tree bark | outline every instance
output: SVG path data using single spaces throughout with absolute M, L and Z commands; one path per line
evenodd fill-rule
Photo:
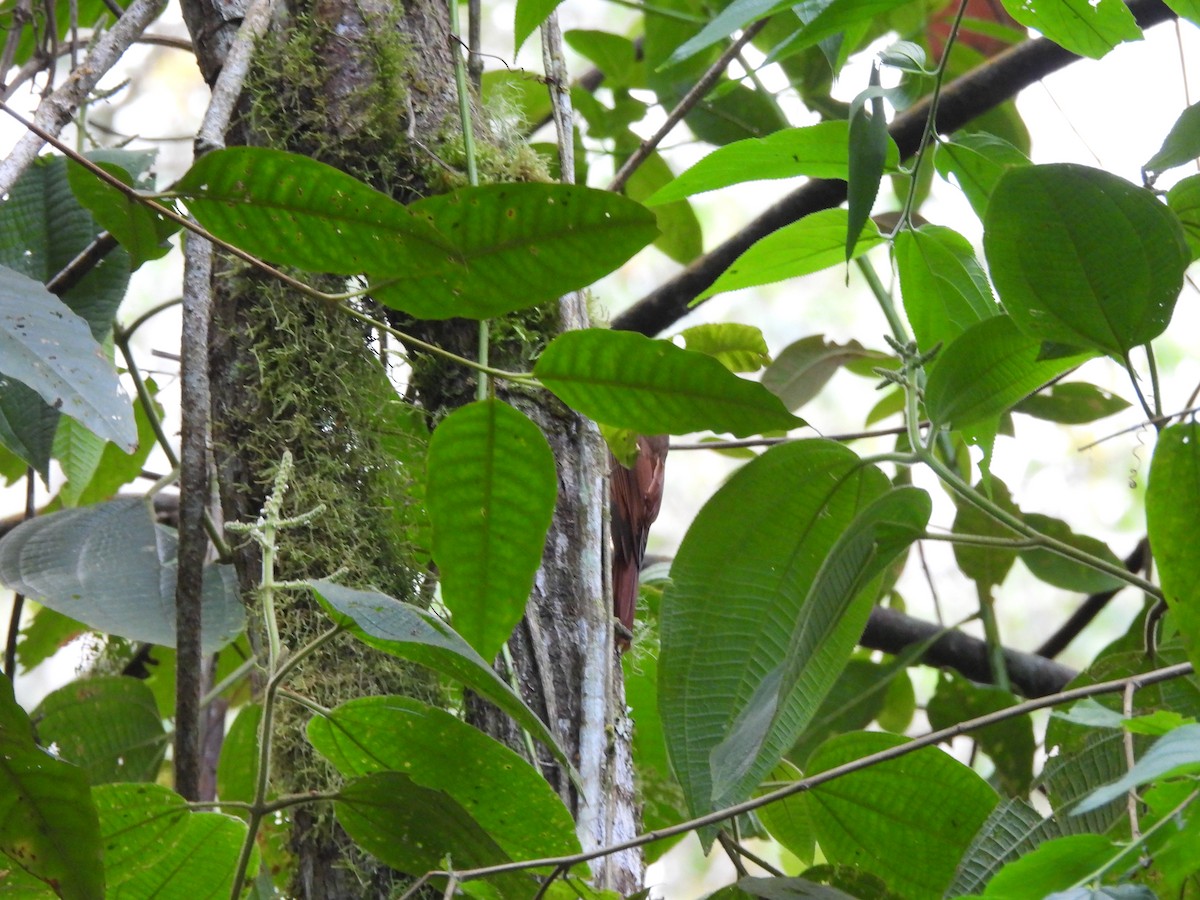
M 377 430 L 382 370 L 371 336 L 350 320 L 274 284 L 228 260 L 216 274 L 211 344 L 214 452 L 225 520 L 255 518 L 283 449 L 292 449 L 297 468 L 293 513 L 321 500 L 334 512 L 318 518 L 313 531 L 287 534 L 284 578 L 328 576 L 335 564 L 347 565 L 346 584 L 370 584 L 401 599 L 415 600 L 428 576 L 405 551 L 389 504 L 406 502 L 388 494 L 419 474 L 383 457 Z M 446 2 L 411 0 L 395 7 L 377 0 L 299 0 L 276 13 L 228 143 L 261 143 L 308 154 L 342 168 L 405 201 L 447 188 L 446 162 L 453 166 L 458 122 Z M 520 693 L 544 718 L 582 775 L 582 797 L 548 758 L 536 760 L 577 817 L 582 844 L 589 849 L 631 837 L 636 831 L 629 721 L 625 718 L 619 659 L 614 650 L 603 546 L 606 491 L 604 447 L 594 427 L 544 394 L 505 395 L 543 428 L 558 461 L 560 497 L 527 616 L 510 643 Z M 306 808 L 294 817 L 291 847 L 298 857 L 292 894 L 313 900 L 392 896 L 393 875 L 358 852 L 333 824 L 327 811 Z M 326 707 L 364 693 L 432 692 L 409 672 L 363 658 L 364 651 L 347 643 L 300 674 L 300 691 Z M 214 82 L 244 7 L 216 0 L 184 0 L 185 13 L 207 81 Z M 448 409 L 473 399 L 470 374 L 423 358 L 415 360 L 411 396 L 434 424 Z M 519 329 L 497 325 L 492 362 L 529 361 L 563 321 L 556 311 L 539 310 L 522 317 Z M 308 790 L 328 776 L 299 737 L 286 746 L 274 774 L 280 791 Z M 604 860 L 596 867 L 596 885 L 629 894 L 641 888 L 641 854 L 631 853 Z M 474 322 L 403 323 L 450 349 L 473 353 Z M 284 614 L 285 641 L 295 648 L 316 626 L 318 614 L 297 601 Z M 471 703 L 472 717 L 481 727 L 518 749 L 525 745 L 506 716 Z M 239 575 L 249 598 L 258 578 L 258 553 L 250 546 L 238 550 Z M 370 457 L 388 472 L 372 481 L 343 468 Z M 350 463 L 341 460 L 348 445 L 357 451 Z M 366 380 L 366 392 L 348 388 Z M 295 732 L 299 719 L 281 727 Z

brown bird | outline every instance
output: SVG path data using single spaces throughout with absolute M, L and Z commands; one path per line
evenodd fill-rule
M 638 455 L 631 468 L 627 468 L 610 455 L 611 532 L 613 547 L 612 576 L 615 614 L 626 632 L 618 635 L 617 642 L 622 651 L 628 648 L 632 632 L 639 587 L 639 576 L 651 525 L 659 514 L 663 490 L 665 461 L 668 448 L 668 435 L 637 437 Z

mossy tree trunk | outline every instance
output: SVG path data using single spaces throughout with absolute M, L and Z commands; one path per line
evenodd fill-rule
M 307 527 L 287 534 L 281 550 L 282 578 L 323 577 L 341 568 L 340 580 L 413 601 L 427 585 L 429 568 L 420 548 L 421 510 L 410 489 L 419 476 L 422 426 L 432 426 L 447 409 L 471 400 L 475 383 L 469 373 L 427 360 L 414 360 L 410 385 L 403 402 L 388 379 L 375 337 L 350 318 L 269 282 L 236 262 L 217 265 L 210 352 L 213 446 L 225 520 L 255 518 L 285 448 L 297 461 L 288 507 L 297 514 L 321 502 L 327 510 Z M 445 0 L 414 0 L 394 5 L 376 0 L 296 0 L 276 12 L 270 32 L 260 43 L 230 142 L 264 144 L 306 154 L 342 168 L 405 201 L 457 186 L 462 152 Z M 585 848 L 631 836 L 636 826 L 627 723 L 603 575 L 604 453 L 594 428 L 543 395 L 507 396 L 543 427 L 559 461 L 560 500 L 526 620 L 510 644 L 525 701 L 543 716 L 584 777 L 584 797 L 578 797 L 548 759 L 538 761 L 575 813 Z M 290 844 L 298 859 L 292 894 L 305 898 L 390 897 L 395 875 L 354 850 L 325 809 L 296 814 Z M 341 642 L 298 674 L 294 688 L 325 708 L 363 694 L 402 693 L 434 697 L 436 688 L 423 675 Z M 222 0 L 185 0 L 184 9 L 205 78 L 213 84 L 244 10 Z M 273 775 L 281 792 L 327 787 L 331 774 L 307 751 L 298 710 L 283 722 Z M 545 310 L 494 326 L 494 363 L 527 363 L 565 318 Z M 527 148 L 490 141 L 483 135 L 483 176 L 498 179 L 536 176 L 537 166 Z M 597 866 L 597 884 L 629 894 L 641 887 L 641 857 L 627 853 Z M 425 337 L 470 353 L 476 324 L 454 321 L 407 324 Z M 322 626 L 310 607 L 298 600 L 284 612 L 284 641 L 294 646 Z M 472 708 L 477 724 L 516 747 L 523 746 L 500 715 Z M 256 550 L 246 545 L 237 560 L 244 589 L 252 591 L 260 570 Z

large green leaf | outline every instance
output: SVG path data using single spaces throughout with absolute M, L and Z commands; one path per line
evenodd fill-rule
M 915 229 L 901 231 L 894 244 L 895 261 L 907 316 L 920 347 L 927 351 L 939 343 L 947 344 L 975 323 L 999 314 L 1000 310 L 983 269 L 968 241 L 952 229 L 934 225 L 926 225 Z
M 0 850 L 9 862 L 54 888 L 57 895 L 68 900 L 100 900 L 105 896 L 100 829 L 84 771 L 50 755 L 35 744 L 30 721 L 15 699 L 10 678 L 0 678 Z
M 723 292 L 771 283 L 812 273 L 844 262 L 849 220 L 847 210 L 838 208 L 813 213 L 764 237 L 742 253 L 713 284 L 700 294 L 698 299 L 702 300 Z M 855 257 L 884 242 L 875 224 L 868 220 L 860 235 L 851 257 Z
M 487 318 L 553 300 L 565 293 L 587 286 L 615 269 L 658 236 L 655 215 L 640 204 L 618 194 L 577 185 L 541 183 L 503 183 L 463 189 L 417 201 L 408 209 L 450 240 L 465 266 L 416 267 L 409 273 L 391 264 L 385 269 L 373 264 L 365 269 L 376 283 L 371 295 L 384 304 L 422 318 L 441 319 L 452 317 Z M 392 283 L 377 283 L 391 276 L 400 276 Z
M 1057 587 L 1083 594 L 1091 594 L 1122 589 L 1126 583 L 1114 576 L 1089 567 L 1046 550 L 1027 549 L 1020 551 L 1020 557 L 1026 566 L 1040 580 Z M 1122 562 L 1105 543 L 1096 538 L 1074 533 L 1067 523 L 1059 519 L 1029 512 L 1023 516 L 1027 523 L 1042 533 L 1106 561 L 1111 565 L 1121 568 Z
M 175 598 L 177 538 L 174 531 L 156 523 L 153 509 L 145 499 L 125 498 L 89 507 L 61 511 L 26 521 L 0 539 L 0 582 L 99 631 L 169 647 L 175 647 Z M 218 651 L 244 629 L 244 612 L 231 565 L 209 564 L 204 568 L 202 646 L 207 654 Z
M 208 231 L 267 261 L 290 265 L 309 271 L 349 275 L 367 272 L 383 278 L 462 266 L 456 245 L 437 231 L 425 218 L 412 213 L 399 202 L 341 171 L 305 156 L 262 147 L 235 147 L 204 154 L 175 185 L 175 193 L 184 199 L 190 212 Z
M 121 386 L 115 369 L 101 345 L 94 338 L 87 322 L 38 282 L 8 267 L 0 266 L 0 375 L 31 387 L 50 406 L 75 419 L 99 436 L 132 451 L 135 443 L 136 433 L 131 402 Z
M 732 372 L 755 372 L 771 362 L 768 346 L 760 329 L 753 326 L 729 322 L 703 324 L 690 327 L 679 333 L 685 348 L 714 357 Z
M 344 703 L 325 716 L 311 718 L 307 730 L 310 743 L 348 779 L 386 770 L 402 772 L 420 787 L 444 793 L 456 801 L 510 857 L 518 859 L 563 855 L 580 852 L 571 815 L 544 777 L 510 749 L 451 714 L 406 697 L 366 697 Z
M 188 811 L 182 798 L 169 789 L 158 784 L 110 784 L 93 789 L 105 848 L 105 870 L 109 884 L 109 896 L 128 900 L 213 900 L 229 896 L 247 825 L 239 819 L 218 813 Z M 251 876 L 258 869 L 258 853 L 255 849 L 248 863 Z
M 884 494 L 858 513 L 827 554 L 801 605 L 783 660 L 763 678 L 723 741 L 711 751 L 710 766 L 713 776 L 713 795 L 719 805 L 741 801 L 781 759 L 808 725 L 860 639 L 879 588 L 874 579 L 923 534 L 932 508 L 929 496 L 917 487 L 901 487 Z
M 484 659 L 493 660 L 523 614 L 542 555 L 556 499 L 557 476 L 553 454 L 539 428 L 523 414 L 499 400 L 490 399 L 459 408 L 439 424 L 430 441 L 427 462 L 427 504 L 433 530 L 432 556 L 439 568 L 442 600 L 451 614 L 454 628 Z
M 1084 361 L 1088 355 L 1079 355 L 1040 359 L 1041 340 L 1022 334 L 1009 316 L 996 316 L 973 325 L 941 351 L 930 372 L 925 394 L 926 410 L 936 423 L 957 429 L 997 416 L 1046 383 Z
M 1169 426 L 1159 436 L 1150 469 L 1146 497 L 1146 515 L 1147 529 L 1164 594 L 1193 664 L 1200 664 L 1200 555 L 1196 554 L 1195 538 L 1200 528 L 1200 505 L 1194 501 L 1200 496 L 1200 424 L 1193 421 Z
M 929 747 L 815 787 L 809 796 L 819 844 L 830 862 L 857 866 L 884 879 L 891 890 L 913 900 L 941 898 L 967 845 L 997 803 L 996 793 L 980 776 L 937 748 Z M 809 775 L 906 743 L 905 738 L 891 734 L 862 732 L 835 737 L 818 749 L 810 760 Z M 939 798 L 953 798 L 953 802 L 939 802 Z
M 603 424 L 647 434 L 681 434 L 703 430 L 732 433 L 740 437 L 776 429 L 790 429 L 806 424 L 786 411 L 779 399 L 758 383 L 739 378 L 717 360 L 702 353 L 682 349 L 667 341 L 650 339 L 638 334 L 604 329 L 588 329 L 566 332 L 550 342 L 533 368 L 535 376 L 556 395 L 573 408 Z
M 34 712 L 38 725 L 38 737 L 45 745 L 54 744 L 61 758 L 85 769 L 92 785 L 116 781 L 151 781 L 155 779 L 167 743 L 166 736 L 153 694 L 142 680 L 122 676 L 99 676 L 74 681 L 48 695 Z
M 1058 382 L 1045 389 L 1029 396 L 1013 407 L 1012 411 L 1063 424 L 1084 424 L 1112 415 L 1129 407 L 1130 403 L 1123 398 L 1095 385 L 1082 382 Z
M 667 203 L 695 194 L 750 181 L 798 177 L 847 179 L 849 175 L 849 121 L 832 120 L 808 126 L 784 129 L 763 138 L 752 138 L 726 145 L 710 153 L 647 199 L 648 206 Z M 887 137 L 885 167 L 895 168 L 900 156 L 893 140 Z
M 315 580 L 308 583 L 337 625 L 350 631 L 367 644 L 401 658 L 410 660 L 454 679 L 512 716 L 517 723 L 546 745 L 560 761 L 569 766 L 566 756 L 542 721 L 465 641 L 444 622 L 427 611 L 377 592 L 352 589 L 329 581 Z
M 995 186 L 985 220 L 984 245 L 992 277 L 1007 311 L 1024 332 L 1045 341 L 1093 348 L 1118 357 L 1160 335 L 1169 323 L 1191 255 L 1179 219 L 1150 192 L 1107 172 L 1072 163 L 1010 168 Z
M 788 8 L 791 4 L 780 0 L 734 0 L 714 17 L 694 36 L 675 49 L 663 66 L 675 66 L 719 42 L 758 19 L 777 11 Z
M 673 766 L 691 812 L 698 815 L 723 805 L 715 794 L 716 781 L 729 782 L 729 774 L 714 772 L 714 751 L 727 740 L 758 695 L 784 678 L 783 662 L 790 668 L 800 660 L 792 652 L 801 645 L 805 623 L 834 648 L 846 637 L 838 629 L 840 609 L 805 605 L 824 561 L 857 513 L 886 490 L 887 480 L 879 470 L 864 465 L 850 449 L 821 439 L 776 446 L 741 469 L 706 503 L 686 535 L 672 567 L 672 582 L 662 600 L 662 647 L 659 665 L 659 709 Z M 812 672 L 814 696 L 793 692 L 778 703 L 780 721 L 792 725 L 813 712 L 843 664 L 844 659 L 822 661 L 831 668 L 823 674 Z M 748 796 L 752 771 L 738 781 Z
M 459 802 L 445 792 L 421 786 L 405 774 L 382 770 L 356 778 L 343 787 L 334 806 L 339 823 L 358 844 L 391 867 L 414 876 L 443 867 L 449 860 L 455 868 L 472 868 L 509 862 L 510 858 L 496 841 Z M 501 898 L 531 897 L 537 890 L 537 883 L 531 874 L 517 872 L 494 877 L 487 882 L 497 889 Z
M 217 796 L 223 801 L 252 803 L 257 785 L 256 777 L 260 751 L 259 740 L 262 706 L 255 702 L 242 707 L 227 732 L 223 741 L 217 768 Z M 245 810 L 229 809 L 229 813 L 244 818 L 250 814 Z
M 1121 0 L 1060 0 L 1048 3 L 1031 3 L 1020 0 L 1002 0 L 1005 9 L 1021 25 L 1035 29 L 1047 38 L 1077 55 L 1099 59 L 1121 42 L 1141 39 L 1142 33 L 1131 11 Z

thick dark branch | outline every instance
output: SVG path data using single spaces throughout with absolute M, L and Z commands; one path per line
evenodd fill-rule
M 982 683 L 993 683 L 987 642 L 955 630 L 945 631 L 935 624 L 910 617 L 891 609 L 877 607 L 873 611 L 860 642 L 861 646 L 894 654 L 900 653 L 909 646 L 936 638 L 919 660 L 926 665 L 952 668 L 971 680 Z M 1061 691 L 1077 674 L 1074 670 L 1043 657 L 1006 648 L 1004 655 L 1011 684 L 1022 695 L 1033 698 L 1047 696 Z
M 704 290 L 752 244 L 776 230 L 814 212 L 838 206 L 846 200 L 846 185 L 844 181 L 812 180 L 771 207 L 735 235 L 697 260 L 681 273 L 651 292 L 613 320 L 613 328 L 636 331 L 653 336 L 686 315 L 688 304 Z M 1036 39 L 1014 47 L 948 85 L 940 98 L 937 131 L 951 133 L 1053 72 L 1080 58 L 1046 39 Z M 889 130 L 904 159 L 916 152 L 929 111 L 927 99 L 896 117 Z M 1175 15 L 1159 0 L 1133 0 L 1128 4 L 1143 29 L 1168 20 Z

